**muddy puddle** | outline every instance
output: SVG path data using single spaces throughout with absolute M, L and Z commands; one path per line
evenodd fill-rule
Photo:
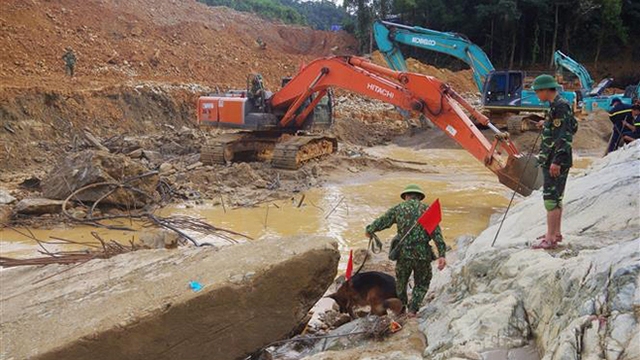
M 350 172 L 348 176 L 332 178 L 320 188 L 315 188 L 288 199 L 265 203 L 255 207 L 230 209 L 219 204 L 207 203 L 193 206 L 184 204 L 171 206 L 162 210 L 159 215 L 189 215 L 204 218 L 214 225 L 246 234 L 258 241 L 266 238 L 310 234 L 319 234 L 336 238 L 344 255 L 351 248 L 366 247 L 368 240 L 364 236 L 364 227 L 392 206 L 401 201 L 399 194 L 405 185 L 412 183 L 420 185 L 427 194 L 426 202 L 430 203 L 439 197 L 443 210 L 442 227 L 446 242 L 452 246 L 460 235 L 476 235 L 486 227 L 492 214 L 505 208 L 511 194 L 507 188 L 498 183 L 497 178 L 463 150 L 415 150 L 394 146 L 383 146 L 366 150 L 369 155 L 382 158 L 389 158 L 406 165 L 411 171 L 386 173 L 372 169 L 361 172 Z M 138 238 L 140 232 L 113 231 L 91 227 L 67 228 L 63 226 L 52 229 L 29 229 L 39 239 L 58 237 L 80 242 L 94 241 L 91 232 L 97 232 L 102 238 L 115 240 L 127 243 Z M 0 253 L 4 256 L 34 256 L 38 249 L 33 241 L 11 229 L 0 230 Z M 395 231 L 391 229 L 378 233 L 382 239 L 390 239 Z M 48 249 L 56 250 L 64 247 L 52 245 Z M 580 160 L 579 165 L 586 166 L 589 162 Z M 199 241 L 211 241 L 201 237 Z M 18 229 L 24 233 L 27 229 Z

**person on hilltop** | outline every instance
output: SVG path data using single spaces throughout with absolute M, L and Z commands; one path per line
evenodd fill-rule
M 373 233 L 389 228 L 395 223 L 397 227 L 397 234 L 392 243 L 389 258 L 396 261 L 396 291 L 399 298 L 406 307 L 410 316 L 415 316 L 429 288 L 432 277 L 431 262 L 437 258 L 428 242 L 433 239 L 438 250 L 438 267 L 441 271 L 446 265 L 445 255 L 447 250 L 439 225 L 430 236 L 421 226 L 415 226 L 419 218 L 429 207 L 421 201 L 426 197 L 420 186 L 414 185 L 408 185 L 401 194 L 403 202 L 391 208 L 383 215 L 366 227 L 366 236 L 370 238 Z M 408 301 L 407 290 L 409 279 L 413 272 L 415 285 L 413 289 L 411 302 Z
M 562 202 L 569 171 L 572 166 L 572 146 L 573 136 L 577 131 L 578 125 L 569 102 L 560 95 L 557 90 L 559 85 L 551 75 L 540 75 L 534 80 L 532 87 L 540 101 L 550 103 L 550 108 L 545 120 L 541 120 L 537 126 L 542 129 L 542 141 L 538 158 L 538 164 L 542 169 L 544 182 L 543 187 L 543 193 L 544 205 L 547 211 L 547 233 L 537 239 L 541 242 L 533 245 L 533 249 L 554 249 L 562 241 L 561 226 L 563 207 Z
M 75 54 L 72 48 L 67 46 L 65 54 L 62 57 L 65 63 L 66 70 L 66 74 L 72 77 L 74 76 L 74 72 L 75 66 L 77 59 Z
M 266 50 L 267 46 L 266 41 L 265 43 L 261 37 L 257 37 L 256 42 L 261 50 Z

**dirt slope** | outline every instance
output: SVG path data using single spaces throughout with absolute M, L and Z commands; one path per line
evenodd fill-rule
M 212 86 L 238 86 L 243 84 L 247 73 L 254 71 L 263 73 L 269 86 L 276 87 L 281 76 L 292 74 L 302 61 L 335 53 L 351 53 L 355 47 L 355 40 L 347 34 L 317 31 L 307 28 L 274 24 L 250 14 L 237 12 L 224 7 L 209 7 L 192 0 L 69 0 L 41 1 L 3 0 L 0 5 L 0 81 L 4 87 L 42 85 L 77 87 L 101 82 L 112 83 L 131 78 L 149 80 L 196 82 Z M 67 45 L 73 47 L 78 57 L 76 81 L 72 82 L 64 77 L 64 67 L 61 58 Z M 258 36 L 267 43 L 267 50 L 261 50 L 256 42 Z
M 406 59 L 407 65 L 409 71 L 435 77 L 451 85 L 453 89 L 462 94 L 472 94 L 479 93 L 473 79 L 472 71 L 470 69 L 458 71 L 452 71 L 448 69 L 438 68 L 421 62 L 412 58 Z M 382 55 L 379 51 L 375 51 L 372 55 L 372 61 L 375 63 L 386 67 L 387 65 Z
M 3 0 L 0 4 L 0 136 L 0 163 L 5 170 L 25 167 L 42 168 L 51 159 L 72 148 L 85 126 L 101 138 L 124 134 L 139 135 L 157 132 L 166 124 L 177 127 L 192 126 L 195 119 L 195 101 L 199 95 L 229 88 L 245 88 L 247 73 L 262 72 L 268 88 L 278 90 L 281 76 L 294 75 L 302 62 L 333 54 L 350 54 L 355 47 L 355 39 L 346 33 L 321 32 L 308 28 L 272 23 L 250 14 L 237 12 L 224 7 L 209 7 L 193 0 L 28 0 Z M 71 46 L 77 55 L 76 78 L 66 77 L 62 56 L 67 46 Z M 267 45 L 266 51 L 261 49 L 256 41 L 259 36 Z

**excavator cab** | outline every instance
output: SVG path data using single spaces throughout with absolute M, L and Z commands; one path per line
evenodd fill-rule
M 503 107 L 501 108 L 521 106 L 521 103 L 524 78 L 524 73 L 520 71 L 494 71 L 489 75 L 484 87 L 483 100 L 485 107 Z
M 311 128 L 321 130 L 327 129 L 333 124 L 333 110 L 332 106 L 333 102 L 333 90 L 329 88 L 326 94 L 318 103 L 303 124 L 302 128 L 306 130 L 311 129 Z M 305 109 L 318 95 L 318 93 L 314 93 L 305 102 L 298 113 Z M 283 77 L 281 80 L 281 86 L 284 87 L 291 81 L 292 77 Z
M 328 129 L 332 125 L 333 121 L 333 113 L 332 109 L 333 95 L 333 91 L 330 89 L 324 97 L 318 103 L 313 111 L 313 119 L 312 124 L 314 128 L 319 129 Z M 317 94 L 312 95 L 317 97 Z

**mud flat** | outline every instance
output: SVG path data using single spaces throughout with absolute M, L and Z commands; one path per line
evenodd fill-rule
M 332 239 L 319 237 L 299 237 L 243 244 L 216 251 L 212 248 L 195 248 L 172 250 L 150 250 L 117 256 L 107 260 L 94 260 L 78 266 L 67 267 L 55 265 L 2 270 L 0 276 L 2 285 L 0 327 L 1 342 L 0 359 L 235 359 L 245 356 L 272 341 L 285 337 L 306 316 L 309 309 L 322 295 L 335 277 L 339 254 Z M 202 289 L 189 287 L 192 280 L 201 285 Z

